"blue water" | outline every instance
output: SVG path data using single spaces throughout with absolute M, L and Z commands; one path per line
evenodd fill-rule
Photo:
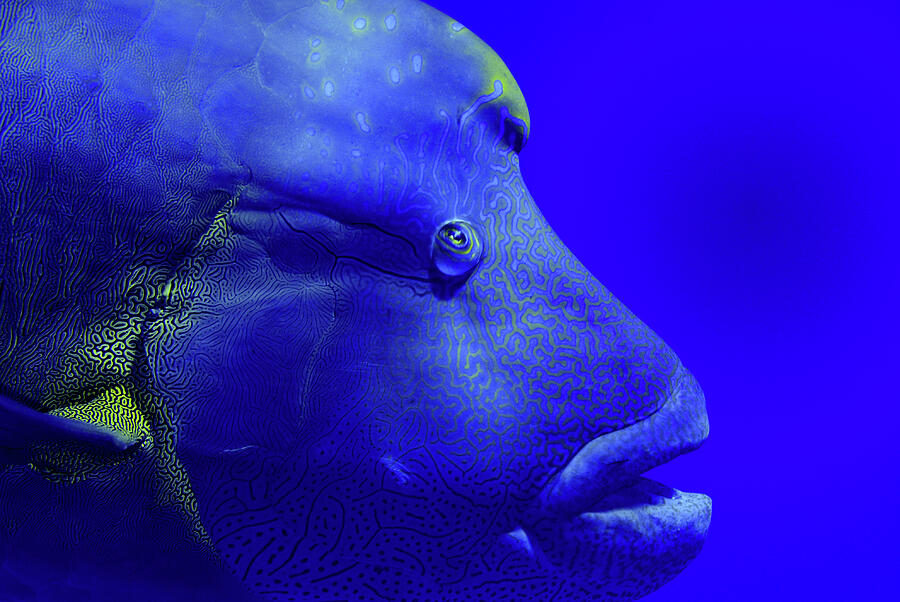
M 701 450 L 652 471 L 655 479 L 684 490 L 705 492 L 713 498 L 713 521 L 705 549 L 680 577 L 647 599 L 654 602 L 708 600 L 899 600 L 897 543 L 900 538 L 900 469 L 897 318 L 900 145 L 900 8 L 897 4 L 745 2 L 608 2 L 558 3 L 515 0 L 434 0 L 430 3 L 467 25 L 499 52 L 517 79 L 529 104 L 534 130 L 520 161 L 528 186 L 558 234 L 594 274 L 667 341 L 699 379 L 707 395 L 712 435 Z

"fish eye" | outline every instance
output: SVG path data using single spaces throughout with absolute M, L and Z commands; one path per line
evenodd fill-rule
M 460 276 L 470 271 L 477 265 L 481 258 L 483 249 L 480 237 L 474 227 L 466 221 L 460 220 L 452 220 L 443 224 L 436 233 L 432 253 L 432 257 L 436 268 L 443 274 L 451 277 Z

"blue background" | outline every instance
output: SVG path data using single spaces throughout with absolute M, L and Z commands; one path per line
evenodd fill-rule
M 694 600 L 900 600 L 900 473 L 898 467 L 898 296 L 897 242 L 900 152 L 900 5 L 757 2 L 532 2 L 520 0 L 431 0 L 431 4 L 468 26 L 500 54 L 520 84 L 530 108 L 533 131 L 521 160 L 523 174 L 542 212 L 569 247 L 604 284 L 669 343 L 699 379 L 707 395 L 712 434 L 701 450 L 652 471 L 651 476 L 678 489 L 708 493 L 713 499 L 713 520 L 705 549 L 680 577 L 647 599 L 656 602 Z

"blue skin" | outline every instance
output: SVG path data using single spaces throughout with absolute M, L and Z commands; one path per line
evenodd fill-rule
M 517 160 L 530 126 L 524 101 L 510 74 L 486 44 L 442 14 L 416 1 L 112 2 L 108 10 L 50 1 L 5 4 L 0 31 L 0 232 L 4 241 L 0 324 L 0 461 L 0 598 L 13 600 L 200 599 L 218 600 L 397 599 L 636 599 L 675 576 L 700 551 L 709 521 L 710 501 L 639 478 L 643 471 L 699 446 L 708 432 L 702 391 L 671 350 L 600 284 L 557 239 L 523 184 Z M 130 400 L 75 419 L 58 414 L 92 405 L 118 386 Z M 110 426 L 109 415 L 134 416 L 150 433 L 133 437 Z

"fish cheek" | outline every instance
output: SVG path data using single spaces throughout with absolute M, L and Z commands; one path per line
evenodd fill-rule
M 348 267 L 330 282 L 335 295 L 330 329 L 301 351 L 315 358 L 305 373 L 301 422 L 292 445 L 252 444 L 225 448 L 213 455 L 188 444 L 180 454 L 190 474 L 204 524 L 224 561 L 252 589 L 262 591 L 289 583 L 292 592 L 310 597 L 329 584 L 360 588 L 363 583 L 375 586 L 387 577 L 391 588 L 413 587 L 420 599 L 429 599 L 428 588 L 460 576 L 462 556 L 449 567 L 440 559 L 440 553 L 488 527 L 497 503 L 478 506 L 470 497 L 463 471 L 436 441 L 452 435 L 453 404 L 470 404 L 470 394 L 448 379 L 457 366 L 447 360 L 464 346 L 430 338 L 443 321 L 447 333 L 454 332 L 442 306 L 395 280 Z M 446 386 L 427 401 L 417 383 L 438 379 Z M 261 327 L 254 330 L 257 346 L 272 343 L 274 335 Z M 256 349 L 255 357 L 271 358 L 285 348 Z M 243 307 L 243 320 L 254 321 L 259 308 Z M 200 348 L 182 348 L 180 355 L 199 354 Z M 285 324 L 267 322 L 269 328 L 282 331 Z M 460 331 L 456 332 L 459 342 L 470 339 Z
M 362 511 L 355 500 L 378 489 L 385 474 L 398 474 L 378 459 L 391 455 L 379 443 L 394 437 L 420 436 L 424 431 L 397 418 L 404 413 L 400 396 L 394 394 L 394 383 L 410 380 L 410 366 L 398 360 L 396 339 L 418 312 L 405 302 L 419 298 L 404 284 L 384 284 L 390 278 L 380 273 L 368 274 L 359 264 L 340 265 L 331 273 L 332 262 L 319 262 L 326 272 L 287 273 L 277 267 L 256 242 L 228 231 L 226 223 L 221 239 L 205 245 L 182 265 L 166 290 L 165 300 L 146 323 L 142 337 L 152 384 L 160 392 L 175 423 L 177 456 L 187 470 L 203 524 L 218 552 L 237 575 L 265 582 L 329 565 L 332 555 L 322 560 L 323 541 L 334 547 L 334 559 L 353 558 L 378 528 L 375 515 Z

